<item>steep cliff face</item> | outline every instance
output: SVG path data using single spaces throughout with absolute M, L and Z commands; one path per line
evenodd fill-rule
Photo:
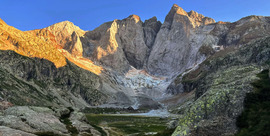
M 199 48 L 203 45 L 207 34 L 203 32 L 203 33 L 198 32 L 199 26 L 204 25 L 215 22 L 213 19 L 207 18 L 202 15 L 192 11 L 188 13 L 178 6 L 174 5 L 171 10 L 166 17 L 164 22 L 162 25 L 160 30 L 157 35 L 156 39 L 149 57 L 147 66 L 148 70 L 151 74 L 166 76 L 170 76 L 177 72 L 183 72 L 188 68 L 201 61 L 202 60 L 198 60 L 202 55 L 197 57 Z
M 115 71 L 122 72 L 127 71 L 129 67 L 127 59 L 125 57 L 122 45 L 120 44 L 119 43 L 120 39 L 117 35 L 118 31 L 118 25 L 117 20 L 112 21 L 114 22 L 110 22 L 102 25 L 98 28 L 91 32 L 87 32 L 86 34 L 87 38 L 89 37 L 88 43 L 91 43 L 83 46 L 94 46 L 93 51 L 89 50 L 89 52 L 84 53 L 86 57 L 89 57 L 96 61 L 100 62 L 101 64 L 102 65 L 107 66 L 114 69 Z
M 151 50 L 153 45 L 155 41 L 157 33 L 159 32 L 161 25 L 162 25 L 160 21 L 159 20 L 158 22 L 156 17 L 152 17 L 151 19 L 145 20 L 144 24 L 143 22 L 144 38 L 146 46 L 150 49 L 151 52 Z
M 75 26 L 72 22 L 66 21 L 65 21 L 53 25 L 43 29 L 51 32 L 55 37 L 56 42 L 64 49 L 68 51 L 72 54 L 81 58 L 83 50 L 82 44 L 79 38 L 85 34 L 85 31 L 81 30 L 78 26 Z
M 152 45 L 158 31 L 161 23 L 155 18 L 150 19 L 143 23 L 139 17 L 135 15 L 132 15 L 127 18 L 122 20 L 114 20 L 113 22 L 109 22 L 102 25 L 96 29 L 92 31 L 87 32 L 83 40 L 84 56 L 90 58 L 99 62 L 103 65 L 110 67 L 117 71 L 121 73 L 126 72 L 132 66 L 138 69 L 142 69 L 146 61 Z
M 132 15 L 127 18 L 119 22 L 119 36 L 120 42 L 123 48 L 123 50 L 128 61 L 130 65 L 134 66 L 134 67 L 139 69 L 142 68 L 142 67 L 147 56 L 147 53 L 149 50 L 145 43 L 144 38 L 143 23 L 138 16 L 134 15 Z

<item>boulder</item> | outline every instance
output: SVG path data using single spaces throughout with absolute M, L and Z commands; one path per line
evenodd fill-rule
M 43 107 L 38 107 L 18 106 L 13 106 L 15 107 L 11 107 L 4 111 L 4 115 L 0 119 L 0 125 L 8 126 L 8 127 L 20 130 L 31 133 L 51 132 L 55 134 L 64 135 L 68 134 L 68 132 L 65 125 L 55 116 L 54 117 L 54 113 L 51 109 Z
M 3 136 L 35 136 L 37 135 L 33 134 L 25 132 L 18 130 L 3 126 L 0 126 L 0 135 Z
M 88 122 L 86 118 L 84 113 L 80 112 L 75 110 L 75 111 L 72 112 L 69 118 L 69 119 L 74 127 L 78 130 L 79 134 L 90 134 L 88 135 L 92 134 L 96 136 L 100 136 L 101 134 L 100 132 L 94 129 L 91 125 L 86 122 Z

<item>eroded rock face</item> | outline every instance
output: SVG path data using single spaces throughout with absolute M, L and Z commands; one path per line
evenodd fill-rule
M 160 30 L 157 35 L 155 42 L 149 57 L 147 66 L 148 70 L 151 74 L 166 76 L 170 76 L 177 72 L 182 72 L 189 67 L 199 62 L 196 58 L 200 59 L 201 55 L 197 57 L 198 50 L 200 46 L 202 46 L 205 40 L 207 41 L 207 33 L 203 32 L 197 32 L 203 30 L 197 27 L 201 25 L 208 24 L 203 21 L 205 17 L 193 11 L 189 13 L 185 12 L 183 9 L 176 5 L 174 5 L 171 10 L 166 17 L 165 21 L 162 25 Z M 214 23 L 214 20 L 212 20 L 211 23 Z
M 134 15 L 132 15 L 127 18 L 119 22 L 119 38 L 121 42 L 120 42 L 123 48 L 123 50 L 128 61 L 130 65 L 135 67 L 136 68 L 140 69 L 143 65 L 145 60 L 146 60 L 148 50 L 149 50 L 145 43 L 144 38 L 143 23 L 138 16 Z

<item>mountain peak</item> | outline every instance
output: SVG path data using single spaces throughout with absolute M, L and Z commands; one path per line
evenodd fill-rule
M 138 15 L 133 15 L 135 14 L 131 15 L 127 18 L 133 19 L 137 22 L 136 23 L 142 20 L 140 18 Z
M 183 8 L 180 7 L 176 4 L 174 4 L 165 19 L 165 23 L 166 21 L 169 25 L 170 26 L 175 18 L 175 15 L 179 15 L 186 16 L 189 21 L 190 19 L 190 21 L 193 26 L 193 27 L 197 27 L 197 26 L 210 24 L 215 22 L 215 20 L 211 18 L 206 17 L 203 15 L 196 12 L 192 10 L 190 12 L 186 12 Z
M 144 23 L 148 24 L 146 23 L 157 22 L 158 21 L 156 16 L 155 16 L 151 18 L 147 20 L 146 19 Z
M 75 28 L 76 27 L 72 22 L 68 21 L 64 21 L 57 23 L 50 26 L 48 27 L 52 27 L 63 28 Z
M 173 11 L 171 12 L 175 14 L 176 13 L 182 15 L 188 15 L 186 11 L 182 8 L 180 7 L 176 4 L 174 4 L 173 7 L 172 7 L 170 12 Z
M 48 29 L 54 33 L 55 32 L 65 31 L 69 33 L 70 34 L 72 34 L 74 31 L 82 33 L 80 32 L 85 32 L 82 30 L 77 26 L 72 23 L 73 22 L 67 21 L 62 21 L 64 22 L 60 22 L 52 25 L 46 28 Z
M 171 24 L 173 20 L 175 14 L 183 15 L 188 16 L 187 12 L 176 4 L 174 4 L 171 9 L 167 16 L 166 15 L 165 22 L 167 22 Z
M 65 21 L 63 21 L 55 24 L 63 25 L 66 25 L 75 26 L 74 23 L 71 22 L 67 20 Z

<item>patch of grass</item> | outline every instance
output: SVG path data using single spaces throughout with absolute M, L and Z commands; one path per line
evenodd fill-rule
M 204 45 L 200 47 L 199 51 L 200 53 L 205 55 L 208 56 L 213 55 L 215 52 L 213 48 L 212 47 L 207 45 Z
M 35 135 L 40 136 L 61 136 L 63 135 L 59 135 L 52 132 L 38 132 L 34 133 Z
M 269 136 L 270 134 L 270 80 L 268 76 L 268 74 L 269 70 L 265 70 L 263 71 L 257 75 L 260 79 L 252 83 L 254 87 L 255 91 L 247 94 L 247 95 L 244 102 L 244 110 L 242 114 L 238 117 L 237 121 L 237 125 L 239 128 L 239 132 L 235 135 L 238 136 L 254 136 L 252 135 L 261 136 Z
M 130 135 L 131 134 L 142 136 L 146 135 L 146 133 L 150 132 L 154 132 L 158 133 L 157 136 L 162 136 L 169 133 L 172 134 L 173 130 L 167 130 L 167 126 L 166 124 L 169 120 L 165 118 L 155 117 L 135 116 L 130 116 L 122 115 L 124 116 L 119 115 L 99 114 L 86 114 L 86 116 L 88 120 L 91 124 L 93 126 L 105 126 L 110 128 L 114 130 L 115 131 L 119 131 L 120 134 Z M 102 132 L 99 130 L 98 130 L 98 131 Z
M 101 136 L 107 136 L 106 132 L 100 127 L 94 124 L 91 124 L 91 126 L 95 128 L 95 129 L 101 133 Z
M 171 133 L 173 133 L 175 129 L 165 129 L 164 131 L 160 132 L 153 136 L 169 136 L 173 134 Z

